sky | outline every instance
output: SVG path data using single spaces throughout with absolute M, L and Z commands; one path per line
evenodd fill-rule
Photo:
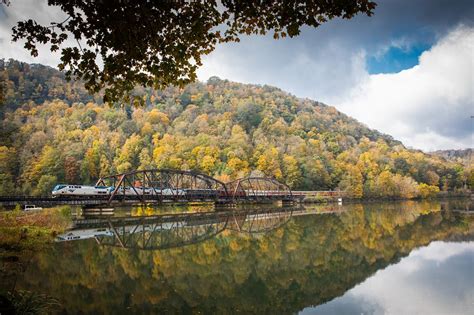
M 442 149 L 457 149 L 474 147 L 474 75 L 474 5 L 471 0 L 376 0 L 378 5 L 372 17 L 361 15 L 349 20 L 335 19 L 317 28 L 304 27 L 300 36 L 290 39 L 273 40 L 272 35 L 262 36 L 243 36 L 240 43 L 231 43 L 218 46 L 215 51 L 205 57 L 203 66 L 198 70 L 198 78 L 204 82 L 211 76 L 243 83 L 266 84 L 278 87 L 298 97 L 308 98 L 328 104 L 355 118 L 369 127 L 391 135 L 410 147 L 427 151 Z M 12 0 L 9 7 L 0 6 L 0 58 L 14 58 L 21 61 L 41 63 L 53 66 L 58 65 L 59 55 L 50 53 L 46 48 L 40 50 L 39 57 L 33 58 L 22 47 L 22 43 L 11 43 L 11 27 L 19 20 L 33 18 L 41 22 L 60 21 L 65 16 L 58 9 L 49 7 L 44 0 Z

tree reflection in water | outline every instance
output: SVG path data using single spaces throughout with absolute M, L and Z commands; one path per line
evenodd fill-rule
M 260 313 L 283 314 L 294 313 L 308 306 L 318 305 L 342 295 L 348 290 L 372 275 L 376 271 L 396 262 L 416 248 L 427 245 L 434 240 L 473 240 L 474 220 L 472 215 L 449 210 L 449 205 L 433 202 L 403 202 L 395 203 L 344 206 L 338 211 L 328 211 L 324 208 L 300 209 L 283 212 L 286 216 L 274 216 L 262 209 L 260 219 L 249 211 L 245 215 L 234 210 L 232 216 L 221 215 L 217 221 L 201 215 L 201 221 L 182 220 L 180 225 L 162 225 L 147 242 L 154 244 L 155 248 L 146 248 L 138 228 L 132 233 L 122 235 L 121 244 L 136 244 L 140 246 L 117 246 L 117 242 L 106 243 L 103 235 L 101 244 L 114 246 L 100 246 L 94 239 L 59 243 L 50 250 L 38 254 L 18 283 L 19 288 L 39 292 L 46 292 L 59 300 L 65 311 L 91 313 L 118 313 L 127 311 L 137 313 Z M 264 215 L 271 224 L 265 225 Z M 145 230 L 144 234 L 151 234 L 151 230 Z M 169 240 L 166 247 L 162 240 Z M 111 238 L 119 238 L 115 233 Z

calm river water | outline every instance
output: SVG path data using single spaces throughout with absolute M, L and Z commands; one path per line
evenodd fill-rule
M 212 210 L 205 207 L 192 208 L 201 215 L 185 217 L 181 211 L 173 216 L 157 219 L 150 217 L 163 210 L 137 208 L 114 215 L 128 217 L 127 221 L 115 219 L 82 221 L 83 227 L 68 235 L 76 240 L 59 242 L 33 255 L 24 269 L 17 273 L 15 289 L 44 294 L 56 298 L 59 304 L 55 309 L 60 313 L 115 314 L 125 313 L 152 314 L 184 313 L 223 314 L 234 313 L 255 314 L 474 314 L 474 217 L 472 207 L 465 201 L 406 202 L 367 204 L 306 206 L 302 208 L 261 207 L 220 211 L 218 215 L 206 212 Z

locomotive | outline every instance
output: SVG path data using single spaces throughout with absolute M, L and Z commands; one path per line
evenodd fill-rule
M 53 190 L 52 193 L 53 196 L 63 195 L 80 196 L 86 196 L 109 195 L 113 191 L 114 187 L 96 186 L 74 185 L 56 185 Z

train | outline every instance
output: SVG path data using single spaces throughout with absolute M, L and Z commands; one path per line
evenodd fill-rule
M 213 199 L 221 197 L 229 197 L 224 190 L 205 189 L 167 188 L 140 187 L 130 186 L 120 187 L 117 190 L 115 194 L 118 198 L 123 197 L 133 198 L 133 196 L 149 196 L 151 200 L 153 196 L 166 196 L 172 198 L 181 197 L 189 199 Z M 106 197 L 111 195 L 114 193 L 115 187 L 111 186 L 94 186 L 80 185 L 60 184 L 55 186 L 52 192 L 53 197 L 73 197 L 92 198 L 101 196 Z M 252 198 L 266 197 L 285 196 L 290 193 L 285 191 L 265 190 L 249 190 L 240 190 L 233 193 L 234 198 Z
M 56 242 L 60 242 L 80 240 L 103 236 L 115 236 L 113 229 L 109 228 L 100 228 L 82 229 L 70 230 L 65 233 L 58 235 L 55 240 Z M 186 221 L 179 221 L 175 222 L 162 223 L 157 226 L 151 224 L 135 225 L 128 225 L 120 227 L 120 232 L 124 235 L 126 234 L 150 232 L 157 232 L 161 230 L 170 230 L 174 228 L 180 227 L 182 228 L 186 226 Z
M 119 187 L 115 196 L 166 196 L 175 197 L 180 196 L 214 198 L 220 196 L 221 192 L 211 189 L 184 189 L 166 188 L 136 187 L 127 186 L 125 187 Z M 109 196 L 114 192 L 115 187 L 111 186 L 93 186 L 81 185 L 59 184 L 54 187 L 52 191 L 53 197 L 61 196 L 66 197 L 86 197 Z

